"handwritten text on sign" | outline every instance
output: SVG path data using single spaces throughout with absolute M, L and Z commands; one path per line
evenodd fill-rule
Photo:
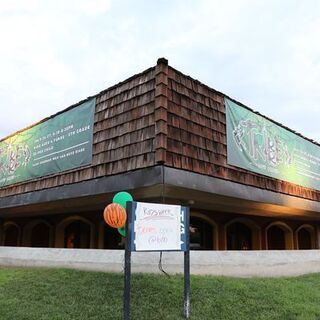
M 185 233 L 184 214 L 180 206 L 137 202 L 135 214 L 134 232 L 135 234 L 135 245 L 136 251 L 151 251 L 174 250 L 181 250 L 181 235 Z

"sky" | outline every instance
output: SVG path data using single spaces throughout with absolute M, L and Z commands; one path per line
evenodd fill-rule
M 0 0 L 0 139 L 36 122 L 154 65 L 159 57 L 167 57 L 170 65 L 215 89 L 220 91 L 311 139 L 320 142 L 320 40 L 320 1 L 316 0 L 218 0 L 143 0 Z

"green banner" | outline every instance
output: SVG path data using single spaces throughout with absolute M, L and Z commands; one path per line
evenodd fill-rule
M 252 112 L 228 99 L 225 99 L 227 126 L 227 159 L 228 164 L 235 166 L 278 179 L 283 180 L 306 187 L 320 190 L 320 147 L 313 143 L 253 112 Z
M 61 172 L 90 164 L 92 160 L 93 130 L 95 107 L 95 99 L 91 99 L 76 107 L 53 117 L 41 123 L 7 138 L 6 140 L 0 141 L 0 187 L 44 176 Z

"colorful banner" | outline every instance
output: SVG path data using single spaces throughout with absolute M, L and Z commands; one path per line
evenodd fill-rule
M 226 98 L 225 100 L 227 124 L 227 160 L 228 164 L 252 171 L 261 174 L 278 179 L 283 180 L 306 187 L 320 190 L 320 147 L 313 143 L 251 111 L 241 106 Z
M 76 107 L 53 117 L 48 120 L 16 134 L 0 142 L 0 187 L 44 176 L 49 174 L 53 174 L 91 164 L 92 157 L 93 130 L 95 107 L 95 99 L 91 99 Z

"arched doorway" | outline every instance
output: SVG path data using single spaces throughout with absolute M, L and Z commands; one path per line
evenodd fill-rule
M 32 247 L 49 247 L 50 245 L 50 228 L 46 223 L 42 222 L 40 222 L 32 228 L 31 234 L 30 245 Z
M 245 218 L 238 218 L 229 222 L 225 227 L 225 231 L 226 249 L 229 250 L 257 250 L 261 249 L 261 234 L 260 229 L 254 222 L 249 219 Z
M 302 225 L 297 229 L 296 234 L 297 245 L 297 249 L 302 250 L 315 249 L 315 232 L 314 228 L 310 225 Z
M 285 236 L 285 232 L 280 227 L 275 225 L 275 226 L 270 227 L 267 234 L 268 240 L 268 249 L 271 250 L 284 250 L 286 249 Z
M 227 227 L 227 250 L 252 250 L 252 232 L 250 228 L 243 224 L 238 222 L 236 222 Z
M 218 228 L 214 220 L 204 214 L 196 212 L 191 212 L 190 219 L 190 250 L 218 250 Z
M 123 249 L 124 247 L 124 239 L 120 234 L 116 228 L 113 228 L 104 223 L 104 238 L 103 247 L 106 249 Z
M 53 228 L 46 220 L 40 219 L 30 221 L 24 228 L 23 231 L 23 237 L 22 244 L 23 246 L 32 247 L 51 247 L 53 243 Z
M 268 250 L 284 250 L 293 249 L 293 235 L 292 231 L 290 227 L 284 223 L 280 222 L 275 222 L 268 226 L 266 230 L 267 242 L 266 240 Z
M 14 223 L 10 223 L 12 222 L 5 224 L 4 227 L 3 246 L 19 246 L 20 231 L 19 226 Z
M 80 216 L 72 216 L 65 219 L 59 223 L 56 229 L 55 243 L 55 247 L 62 248 L 60 247 L 69 248 L 94 248 L 94 224 L 88 220 Z
M 85 222 L 81 221 L 78 220 L 71 223 L 65 228 L 64 237 L 64 247 L 67 248 L 90 248 L 90 225 L 86 224 Z

